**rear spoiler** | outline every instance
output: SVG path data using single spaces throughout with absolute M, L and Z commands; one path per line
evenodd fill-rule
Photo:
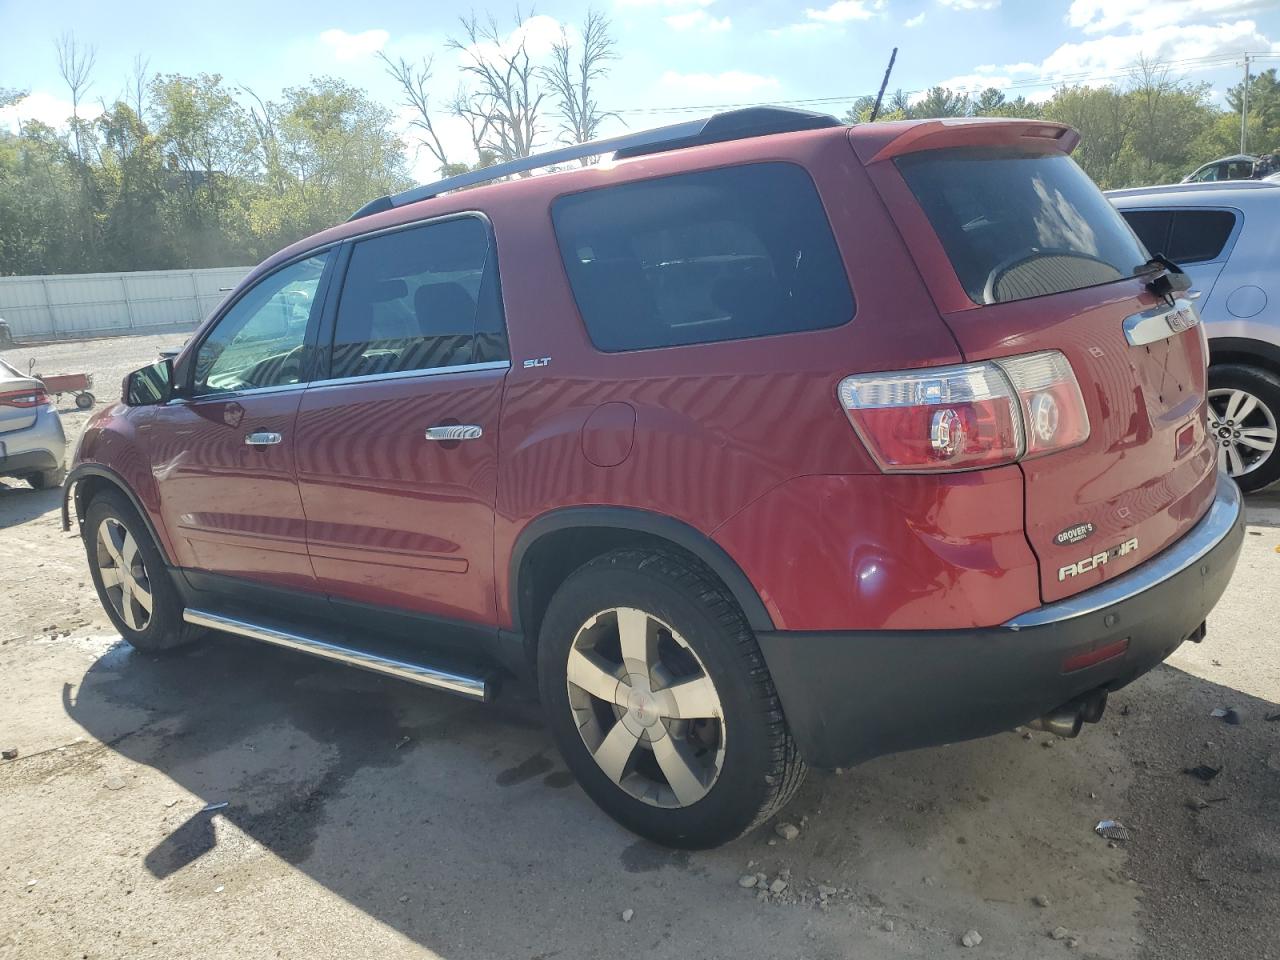
M 851 128 L 850 139 L 857 154 L 866 166 L 918 151 L 963 147 L 986 147 L 1017 146 L 1030 148 L 1038 152 L 1054 152 L 1071 153 L 1080 141 L 1080 134 L 1069 126 L 1058 122 L 991 118 L 957 118 L 861 125 Z

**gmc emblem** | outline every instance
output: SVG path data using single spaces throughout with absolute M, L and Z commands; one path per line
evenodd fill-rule
M 1058 580 L 1061 581 L 1095 569 L 1108 563 L 1111 559 L 1124 556 L 1138 549 L 1138 538 L 1132 538 L 1107 550 L 1062 567 L 1058 570 Z

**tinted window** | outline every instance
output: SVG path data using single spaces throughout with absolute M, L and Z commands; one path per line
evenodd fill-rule
M 1131 232 L 1088 176 L 1066 154 L 1037 155 L 994 149 L 957 149 L 919 152 L 898 159 L 898 167 L 933 226 L 968 296 L 976 303 L 1005 302 L 1078 289 L 1128 277 L 1148 259 Z
M 1169 211 L 1124 210 L 1122 215 L 1132 228 L 1147 251 L 1152 254 L 1163 253 L 1167 250 L 1169 229 L 1173 214 Z
M 1206 210 L 1179 210 L 1174 213 L 1167 254 L 1168 258 L 1179 264 L 1209 261 L 1219 258 L 1235 226 L 1235 215 L 1228 211 Z
M 800 166 L 774 163 L 733 167 L 610 187 L 558 199 L 552 206 L 555 231 L 577 305 L 595 346 L 607 352 L 748 338 L 831 327 L 845 323 L 853 315 L 853 299 L 832 233 L 813 183 Z
M 194 393 L 199 394 L 219 393 L 298 383 L 302 377 L 302 364 L 307 327 L 319 309 L 317 293 L 324 268 L 330 254 L 326 252 L 284 267 L 264 278 L 242 296 L 220 319 L 197 351 L 194 374 Z
M 475 217 L 465 217 L 385 234 L 355 243 L 347 270 L 337 311 L 330 377 L 341 378 L 444 367 L 507 358 L 495 264 L 486 223 Z

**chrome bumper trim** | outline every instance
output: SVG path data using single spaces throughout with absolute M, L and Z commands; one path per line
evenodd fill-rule
M 1187 534 L 1157 555 L 1136 568 L 1110 581 L 1071 597 L 1023 613 L 1005 622 L 1002 626 L 1016 630 L 1064 621 L 1091 614 L 1137 595 L 1167 580 L 1197 563 L 1228 536 L 1239 520 L 1243 507 L 1242 495 L 1234 481 L 1220 472 L 1214 500 L 1206 514 Z
M 421 664 L 393 659 L 300 634 L 196 609 L 188 608 L 183 611 L 183 619 L 189 623 L 241 636 L 439 689 L 480 701 L 488 701 L 491 692 L 485 678 L 461 675 Z

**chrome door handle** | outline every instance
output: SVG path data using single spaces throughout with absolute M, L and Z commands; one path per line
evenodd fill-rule
M 275 445 L 281 443 L 283 438 L 281 434 L 276 432 L 255 432 L 245 436 L 245 445 L 256 446 Z
M 478 425 L 455 424 L 429 427 L 425 432 L 425 439 L 433 441 L 456 441 L 477 439 L 481 437 L 483 433 L 482 427 Z

